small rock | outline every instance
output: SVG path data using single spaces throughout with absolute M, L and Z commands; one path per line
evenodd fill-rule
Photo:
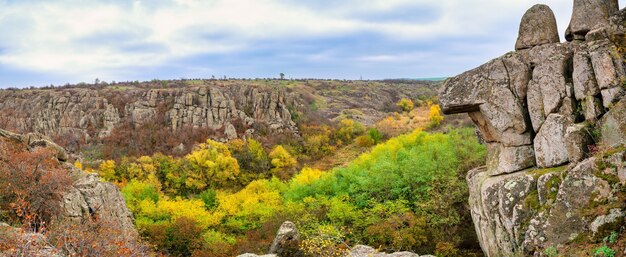
M 590 225 L 590 229 L 594 234 L 594 235 L 599 232 L 602 227 L 608 225 L 621 223 L 624 219 L 624 212 L 623 212 L 619 209 L 611 209 L 609 213 L 609 214 L 596 217 L 596 218 Z
M 236 256 L 239 257 L 276 257 L 278 256 L 274 254 L 258 255 L 250 253 L 246 253 L 244 254 Z
M 235 128 L 231 123 L 227 123 L 225 126 L 225 130 L 224 133 L 228 139 L 234 139 L 238 137 L 237 132 Z
M 490 175 L 494 176 L 497 175 L 515 172 L 531 167 L 535 165 L 535 154 L 532 145 L 513 147 L 507 147 L 496 144 L 489 144 L 488 147 L 490 154 L 487 165 L 488 165 L 490 171 Z
M 600 99 L 597 98 L 593 96 L 588 96 L 581 100 L 582 102 L 583 114 L 586 121 L 596 121 L 598 117 L 600 117 L 605 111 Z
M 351 250 L 349 255 L 347 256 L 352 257 L 360 257 L 373 256 L 371 255 L 377 252 L 373 247 L 372 247 L 364 245 L 355 245 Z
M 616 68 L 610 53 L 606 51 L 597 51 L 591 53 L 591 60 L 593 68 L 598 85 L 600 89 L 605 89 L 612 88 L 620 86 Z
M 566 147 L 570 162 L 578 162 L 583 160 L 587 155 L 588 146 L 592 144 L 591 132 L 584 125 L 580 124 L 575 124 L 567 127 L 565 134 L 565 139 Z
M 604 107 L 606 108 L 610 108 L 617 101 L 622 98 L 622 96 L 626 93 L 625 90 L 621 87 L 615 87 L 613 88 L 607 89 L 603 89 L 601 92 Z

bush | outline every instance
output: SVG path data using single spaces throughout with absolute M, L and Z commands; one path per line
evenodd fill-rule
M 414 104 L 412 100 L 406 98 L 402 98 L 396 105 L 405 112 L 409 112 L 414 109 Z
M 279 145 L 274 147 L 272 151 L 270 152 L 269 157 L 271 159 L 271 163 L 273 167 L 272 173 L 278 177 L 286 180 L 289 176 L 288 172 L 297 165 L 297 161 L 283 146 Z
M 440 125 L 444 118 L 441 114 L 441 109 L 439 105 L 433 104 L 435 105 L 430 105 L 429 117 L 430 123 L 431 121 L 431 126 L 435 127 Z
M 351 119 L 344 119 L 342 120 L 341 120 L 339 129 L 337 132 L 337 136 L 343 143 L 348 144 L 352 142 L 355 137 L 360 135 L 364 133 L 365 129 L 363 125 L 360 123 Z
M 0 210 L 9 210 L 8 217 L 11 221 L 22 224 L 24 228 L 33 231 L 39 231 L 52 221 L 61 210 L 60 202 L 72 183 L 67 171 L 62 169 L 55 157 L 55 152 L 48 149 L 39 148 L 31 152 L 27 151 L 24 145 L 2 148 L 4 144 L 0 141 L 0 197 Z
M 360 147 L 367 147 L 375 145 L 375 140 L 373 139 L 368 135 L 364 135 L 360 136 L 355 139 L 355 143 Z

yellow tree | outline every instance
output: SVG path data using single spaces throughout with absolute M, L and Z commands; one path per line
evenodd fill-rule
M 117 178 L 115 173 L 115 169 L 116 165 L 114 160 L 108 160 L 103 162 L 99 165 L 99 175 L 103 178 L 108 181 L 116 181 Z
M 430 106 L 429 118 L 432 126 L 439 126 L 441 122 L 444 118 L 441 114 L 441 110 L 439 105 L 435 104 L 434 104 Z
M 355 137 L 364 133 L 365 129 L 363 125 L 359 122 L 355 121 L 351 119 L 344 119 L 340 121 L 340 127 L 337 133 L 338 133 L 339 138 L 345 142 L 347 144 L 349 144 Z
M 414 104 L 412 100 L 406 98 L 402 98 L 396 105 L 404 111 L 407 112 L 409 112 L 414 109 Z
M 283 179 L 286 179 L 288 174 L 287 173 L 289 170 L 297 165 L 297 161 L 282 145 L 278 145 L 273 148 L 274 149 L 270 152 L 269 157 L 271 159 L 271 163 L 273 167 L 272 172 L 277 176 Z
M 191 165 L 192 169 L 187 176 L 185 182 L 186 186 L 194 190 L 202 191 L 209 186 L 216 186 L 223 187 L 227 186 L 229 182 L 235 181 L 236 177 L 240 174 L 240 169 L 236 159 L 231 154 L 226 145 L 209 139 L 206 143 L 200 144 L 196 147 L 194 151 L 185 157 Z

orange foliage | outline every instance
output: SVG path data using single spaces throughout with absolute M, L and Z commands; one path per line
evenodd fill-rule
M 0 193 L 3 197 L 0 203 L 0 209 L 10 210 L 9 217 L 14 222 L 21 222 L 26 229 L 37 231 L 45 226 L 60 210 L 59 202 L 71 183 L 70 177 L 65 170 L 61 169 L 53 151 L 46 149 L 35 149 L 31 151 L 26 151 L 26 147 L 22 144 L 8 143 L 4 139 L 0 144 Z

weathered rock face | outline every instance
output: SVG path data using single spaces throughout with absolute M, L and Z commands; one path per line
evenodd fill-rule
M 568 41 L 577 40 L 584 40 L 586 34 L 590 31 L 598 27 L 602 27 L 607 26 L 609 16 L 617 12 L 618 10 L 618 0 L 574 0 L 574 4 L 573 11 L 570 23 L 566 33 L 566 38 Z
M 136 236 L 136 231 L 134 227 L 132 214 L 127 208 L 123 197 L 119 189 L 114 184 L 103 182 L 96 174 L 87 174 L 68 165 L 67 169 L 73 169 L 76 179 L 69 191 L 64 197 L 62 204 L 64 211 L 65 209 L 64 218 L 79 222 L 87 218 L 92 215 L 97 215 L 98 218 L 107 222 L 116 224 L 126 232 Z
M 575 0 L 572 20 L 568 35 L 577 41 L 570 43 L 544 42 L 520 44 L 521 38 L 546 38 L 546 30 L 532 31 L 528 27 L 538 23 L 544 23 L 553 17 L 531 18 L 541 12 L 545 16 L 550 14 L 545 7 L 535 6 L 525 14 L 520 27 L 520 36 L 515 52 L 508 53 L 481 66 L 446 81 L 440 98 L 444 113 L 468 112 L 489 147 L 487 166 L 470 171 L 467 177 L 470 190 L 469 204 L 482 249 L 489 256 L 523 256 L 541 253 L 544 248 L 567 243 L 581 236 L 595 236 L 605 226 L 611 226 L 623 221 L 623 215 L 626 205 L 625 184 L 619 173 L 626 173 L 623 150 L 609 156 L 590 158 L 588 146 L 594 145 L 604 148 L 615 148 L 626 143 L 626 112 L 624 50 L 626 43 L 623 39 L 626 25 L 626 10 L 617 11 L 617 0 Z M 594 137 L 595 130 L 600 132 L 599 140 Z
M 225 128 L 229 138 L 243 135 L 246 131 L 236 131 L 232 125 L 234 121 L 239 120 L 248 126 L 261 121 L 274 131 L 297 131 L 288 109 L 289 105 L 285 90 L 267 87 L 235 86 L 224 88 L 213 86 L 197 86 L 197 87 L 150 89 L 134 88 L 123 91 L 114 88 L 96 89 L 87 89 L 75 88 L 56 91 L 52 90 L 39 90 L 8 92 L 0 92 L 0 112 L 13 114 L 12 125 L 19 131 L 30 131 L 46 135 L 79 134 L 87 138 L 108 136 L 114 128 L 124 121 L 136 125 L 162 118 L 172 129 L 179 129 L 183 127 L 208 127 L 216 130 Z
M 270 254 L 276 254 L 280 256 L 284 255 L 285 248 L 289 246 L 293 246 L 298 244 L 299 240 L 299 234 L 295 224 L 290 221 L 285 221 L 280 227 L 275 238 L 274 239 L 269 251 Z
M 559 41 L 558 30 L 554 14 L 548 6 L 539 4 L 529 9 L 522 18 L 522 21 L 520 25 L 518 38 L 515 46 L 515 50 L 519 50 L 550 43 L 558 43 Z
M 28 146 L 30 151 L 35 147 L 43 147 L 51 149 L 57 153 L 56 156 L 62 163 L 63 167 L 71 176 L 73 180 L 72 186 L 68 189 L 61 203 L 62 211 L 59 218 L 61 222 L 69 221 L 74 222 L 80 222 L 97 216 L 98 219 L 105 222 L 109 225 L 118 227 L 122 233 L 132 237 L 137 236 L 137 232 L 134 227 L 132 214 L 127 208 L 123 197 L 119 189 L 114 184 L 103 182 L 96 174 L 88 174 L 74 167 L 70 163 L 65 163 L 67 156 L 64 149 L 42 135 L 34 133 L 23 135 L 13 133 L 0 129 L 0 137 L 8 138 L 23 143 Z

